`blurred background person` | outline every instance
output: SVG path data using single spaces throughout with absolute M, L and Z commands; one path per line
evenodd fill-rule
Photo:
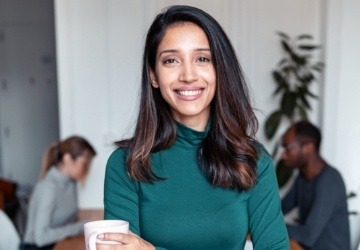
M 289 237 L 299 242 L 306 249 L 313 250 L 350 250 L 349 218 L 347 204 L 346 191 L 343 179 L 339 172 L 325 161 L 320 154 L 321 134 L 318 128 L 307 121 L 300 121 L 291 126 L 284 134 L 282 140 L 283 151 L 282 158 L 286 166 L 299 169 L 299 173 L 293 185 L 282 201 L 282 209 L 284 214 L 290 212 L 293 208 L 298 207 L 298 225 L 287 225 Z
M 62 141 L 50 145 L 44 155 L 42 167 L 40 175 L 40 180 L 36 185 L 31 196 L 29 206 L 24 242 L 21 248 L 25 250 L 34 249 L 51 249 L 56 242 L 65 238 L 78 235 L 83 232 L 83 225 L 86 221 L 75 221 L 78 213 L 77 192 L 76 183 L 83 180 L 87 175 L 92 159 L 96 154 L 94 148 L 86 139 L 76 136 L 72 136 Z

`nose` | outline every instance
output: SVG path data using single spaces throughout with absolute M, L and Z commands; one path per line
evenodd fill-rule
M 180 75 L 179 76 L 179 81 L 189 83 L 191 83 L 197 80 L 198 78 L 198 77 L 195 65 L 194 65 L 191 63 L 184 63 L 182 66 Z
M 280 158 L 284 161 L 286 161 L 287 157 L 287 151 L 285 150 L 284 149 L 281 153 Z

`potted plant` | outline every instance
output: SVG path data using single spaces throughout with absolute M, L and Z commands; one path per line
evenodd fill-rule
M 299 120 L 308 119 L 308 112 L 311 108 L 309 98 L 317 98 L 317 96 L 311 92 L 310 87 L 317 79 L 318 75 L 322 72 L 324 65 L 323 63 L 314 59 L 314 52 L 321 47 L 312 43 L 313 37 L 308 34 L 302 34 L 294 38 L 290 38 L 285 32 L 276 32 L 280 37 L 280 42 L 285 56 L 279 61 L 276 68 L 271 72 L 276 86 L 273 96 L 279 96 L 279 107 L 271 113 L 267 118 L 264 126 L 266 138 L 272 140 L 281 124 L 284 120 L 288 120 L 291 124 Z M 277 164 L 276 170 L 278 179 L 279 187 L 283 186 L 290 177 L 293 169 L 285 167 L 281 159 Z M 279 144 L 277 142 L 272 156 L 276 157 Z

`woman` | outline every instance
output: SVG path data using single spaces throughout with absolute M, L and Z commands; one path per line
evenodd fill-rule
M 250 103 L 244 78 L 231 43 L 218 23 L 210 15 L 196 8 L 187 6 L 172 6 L 157 16 L 148 31 L 143 58 L 142 89 L 138 119 L 134 135 L 131 139 L 118 142 L 119 147 L 109 158 L 106 171 L 104 191 L 105 219 L 124 219 L 130 222 L 130 234 L 105 233 L 98 237 L 103 240 L 114 240 L 123 243 L 110 249 L 223 249 L 243 249 L 248 233 L 256 249 L 288 249 L 288 239 L 281 211 L 276 179 L 270 155 L 264 149 L 254 138 L 257 127 L 257 121 Z M 98 249 L 108 249 L 105 244 L 98 244 Z
M 76 221 L 77 211 L 77 198 L 76 183 L 84 179 L 88 172 L 92 159 L 96 154 L 94 149 L 86 139 L 76 136 L 72 136 L 63 141 L 50 145 L 44 155 L 42 170 L 40 177 L 41 181 L 36 184 L 31 197 L 29 205 L 28 216 L 23 249 L 27 250 L 34 249 L 51 249 L 56 242 L 65 238 L 82 234 L 84 221 Z

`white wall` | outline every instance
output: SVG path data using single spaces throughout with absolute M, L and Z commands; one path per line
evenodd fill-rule
M 15 0 L 8 1 L 0 0 L 0 7 L 0 176 L 14 181 L 20 185 L 33 186 L 38 180 L 43 152 L 49 143 L 56 141 L 59 136 L 56 74 L 55 41 L 53 13 L 53 1 L 33 0 L 29 1 Z
M 327 7 L 326 48 L 328 52 L 326 58 L 327 71 L 325 75 L 323 125 L 323 134 L 324 138 L 323 147 L 323 152 L 326 158 L 339 168 L 345 180 L 348 191 L 355 191 L 360 197 L 360 166 L 358 160 L 360 149 L 360 110 L 359 112 L 360 102 L 359 96 L 360 90 L 360 76 L 359 72 L 360 56 L 360 33 L 357 32 L 360 22 L 360 2 L 356 0 L 346 0 L 342 1 L 330 0 Z M 360 199 L 358 198 L 350 202 L 350 209 L 360 211 Z
M 187 4 L 199 7 L 210 13 L 221 23 L 233 42 L 251 86 L 256 107 L 262 110 L 257 114 L 261 124 L 258 137 L 263 142 L 262 123 L 266 116 L 276 107 L 271 96 L 275 86 L 271 77 L 271 71 L 282 56 L 276 31 L 283 31 L 293 36 L 303 33 L 310 33 L 322 43 L 322 12 L 323 4 L 321 0 L 297 0 L 289 1 L 283 0 L 221 1 L 184 1 L 128 0 L 124 1 L 110 0 L 55 0 L 58 70 L 59 80 L 60 124 L 61 138 L 76 133 L 86 136 L 95 146 L 99 154 L 95 160 L 87 182 L 80 189 L 80 207 L 102 207 L 102 191 L 105 166 L 107 158 L 113 149 L 110 142 L 130 134 L 135 116 L 140 75 L 142 47 L 146 30 L 154 17 L 162 7 L 174 4 Z M 311 117 L 315 123 L 319 123 L 319 111 L 320 102 L 314 104 L 314 112 Z M 313 91 L 318 93 L 318 87 Z

